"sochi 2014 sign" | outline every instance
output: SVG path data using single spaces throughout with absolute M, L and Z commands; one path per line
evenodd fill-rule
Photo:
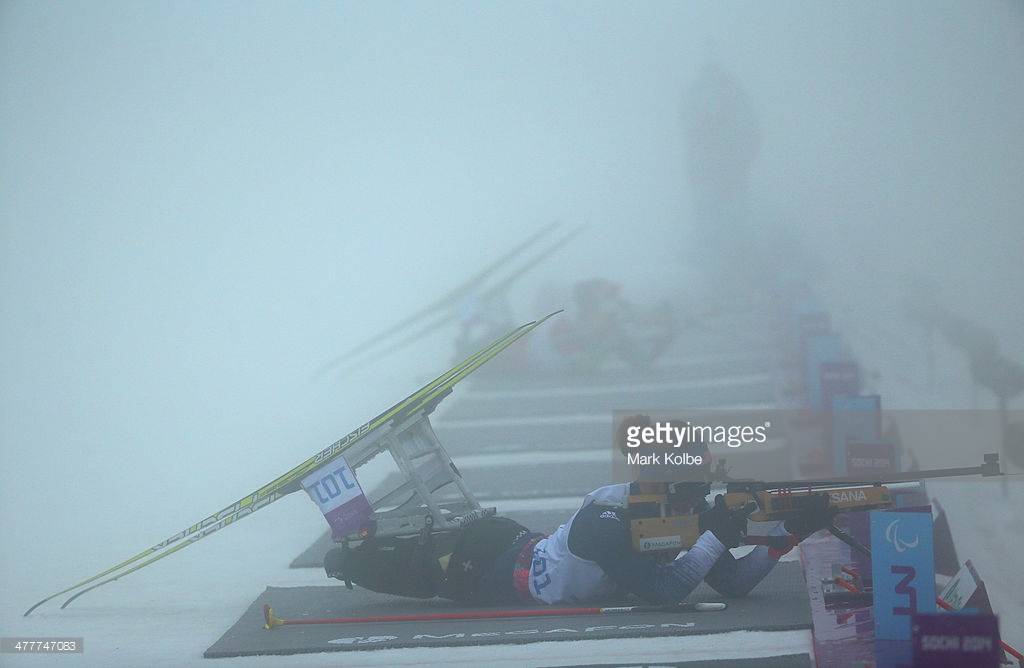
M 987 614 L 946 614 L 916 614 L 913 619 L 913 653 L 915 666 L 927 666 L 935 668 L 960 668 L 967 665 L 973 668 L 998 668 L 1002 658 L 997 617 Z

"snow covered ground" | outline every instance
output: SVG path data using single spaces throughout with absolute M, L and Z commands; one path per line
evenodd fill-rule
M 470 665 L 519 666 L 542 662 L 553 665 L 594 661 L 677 660 L 682 656 L 695 659 L 769 656 L 809 650 L 810 632 L 737 632 L 715 636 L 549 643 L 475 648 L 397 650 L 315 655 L 203 659 L 201 653 L 232 625 L 265 586 L 329 585 L 320 570 L 285 568 L 298 549 L 323 530 L 323 519 L 305 496 L 293 495 L 236 525 L 138 573 L 82 597 L 65 611 L 51 603 L 24 619 L 20 613 L 44 592 L 78 574 L 104 567 L 110 559 L 138 550 L 137 530 L 124 531 L 127 540 L 119 546 L 107 541 L 89 554 L 91 564 L 82 559 L 69 560 L 73 551 L 12 564 L 5 573 L 0 625 L 3 636 L 83 636 L 85 653 L 55 657 L 2 655 L 0 665 L 123 666 L 315 666 L 344 664 L 348 666 L 421 665 Z M 52 567 L 53 578 L 43 583 L 37 580 L 41 561 Z M 338 583 L 339 598 L 347 593 Z

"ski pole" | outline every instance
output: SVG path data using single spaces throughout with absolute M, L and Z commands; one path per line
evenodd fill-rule
M 644 606 L 556 608 L 508 610 L 487 610 L 459 612 L 326 618 L 281 619 L 274 614 L 272 607 L 266 603 L 263 608 L 265 624 L 264 628 L 268 630 L 285 625 L 334 624 L 430 621 L 447 620 L 476 620 L 552 616 L 577 616 L 618 614 L 652 612 L 701 612 L 720 611 L 726 609 L 727 603 L 715 602 L 711 603 L 698 603 Z

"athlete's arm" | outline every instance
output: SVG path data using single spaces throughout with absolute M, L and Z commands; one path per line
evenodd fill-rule
M 577 514 L 570 529 L 568 541 L 569 549 L 579 557 L 596 562 L 610 579 L 621 589 L 652 603 L 681 602 L 705 577 L 719 559 L 727 550 L 711 531 L 704 532 L 695 544 L 686 554 L 667 564 L 660 564 L 650 556 L 633 551 L 628 521 L 621 509 L 592 504 Z
M 726 550 L 706 575 L 705 581 L 718 592 L 725 596 L 734 597 L 746 596 L 774 567 L 781 556 L 786 552 L 762 545 L 756 547 L 749 553 L 737 559 Z M 770 531 L 769 535 L 783 536 L 788 535 L 781 523 Z

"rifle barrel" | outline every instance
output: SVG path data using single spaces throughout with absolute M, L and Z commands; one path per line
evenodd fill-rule
M 980 466 L 947 468 L 897 473 L 871 480 L 861 480 L 850 478 L 838 478 L 831 480 L 797 480 L 777 482 L 762 482 L 754 480 L 740 481 L 727 481 L 726 486 L 727 491 L 758 491 L 776 489 L 786 489 L 797 490 L 809 487 L 839 487 L 881 485 L 892 483 L 911 482 L 936 478 L 972 476 L 979 475 L 986 477 L 1005 475 L 1000 470 L 997 453 L 984 454 L 984 463 Z

